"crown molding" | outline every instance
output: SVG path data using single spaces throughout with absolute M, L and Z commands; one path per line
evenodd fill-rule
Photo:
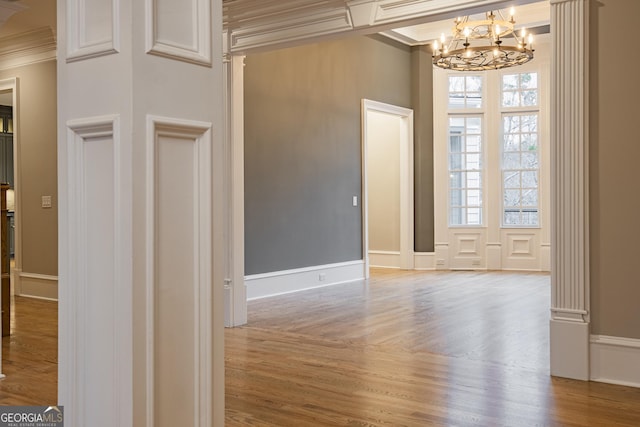
M 262 0 L 225 0 L 223 4 L 224 28 L 230 32 L 230 53 L 243 54 L 252 51 L 283 47 L 309 40 L 317 41 L 321 38 L 327 38 L 338 34 L 359 33 L 365 34 L 388 30 L 396 27 L 434 21 L 452 16 L 459 10 L 482 11 L 495 6 L 504 6 L 505 0 L 461 0 L 454 2 L 450 0 Z M 532 3 L 537 0 L 518 0 L 518 4 Z
M 55 35 L 50 27 L 42 27 L 37 29 L 0 38 L 0 70 L 14 68 L 28 65 L 40 62 L 56 59 L 56 40 Z

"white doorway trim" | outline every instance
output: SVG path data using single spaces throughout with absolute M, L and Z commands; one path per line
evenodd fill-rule
M 362 99 L 362 215 L 362 222 L 364 273 L 365 278 L 369 278 L 369 269 L 370 263 L 369 256 L 368 215 L 368 188 L 367 167 L 369 113 L 376 112 L 397 116 L 401 121 L 400 162 L 400 257 L 399 264 L 401 269 L 414 269 L 414 219 L 413 178 L 414 174 L 413 145 L 413 110 L 372 100 Z

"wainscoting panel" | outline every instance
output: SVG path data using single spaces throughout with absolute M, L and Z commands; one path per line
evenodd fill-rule
M 540 260 L 539 256 L 540 252 L 539 235 L 539 230 L 533 230 L 511 231 L 502 230 L 502 268 L 506 270 L 531 270 L 540 271 Z
M 76 61 L 119 52 L 120 47 L 119 0 L 67 0 L 67 62 Z
M 212 160 L 211 147 L 211 125 L 207 123 L 148 117 L 148 157 L 147 244 L 148 278 L 147 289 L 148 337 L 147 350 L 148 400 L 148 425 L 158 427 L 182 425 L 197 426 L 209 426 L 211 418 L 212 383 L 211 337 L 207 333 L 212 320 L 212 232 L 211 177 Z
M 124 425 L 130 413 L 131 395 L 127 392 L 130 388 L 122 385 L 130 381 L 131 371 L 131 356 L 131 277 L 126 259 L 130 256 L 130 192 L 123 178 L 127 176 L 119 141 L 119 120 L 117 116 L 105 116 L 68 122 L 67 154 L 68 170 L 69 253 L 72 259 L 66 260 L 69 270 L 73 272 L 65 283 L 62 313 L 66 313 L 70 316 L 61 320 L 61 328 L 71 332 L 60 343 L 62 360 L 66 363 L 62 366 L 60 375 L 67 377 L 67 383 L 75 386 L 65 398 L 71 404 L 65 416 L 71 421 L 71 425 L 88 425 L 103 426 Z M 125 391 L 117 394 L 111 390 Z
M 486 268 L 485 241 L 485 232 L 466 231 L 456 230 L 449 230 L 449 241 L 453 243 L 449 250 L 450 259 L 449 264 L 451 269 L 482 269 Z
M 146 47 L 147 53 L 158 55 L 181 61 L 210 66 L 212 62 L 210 41 L 212 37 L 210 4 L 209 0 L 146 0 Z

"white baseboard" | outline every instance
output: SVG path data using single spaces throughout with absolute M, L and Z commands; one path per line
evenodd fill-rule
M 601 382 L 634 387 L 640 387 L 640 339 L 635 339 L 597 335 L 591 335 L 590 340 L 590 374 L 591 380 Z
M 585 322 L 556 319 L 550 319 L 550 350 L 551 348 L 550 361 L 551 375 L 566 378 L 582 380 L 589 380 L 589 324 Z
M 18 270 L 14 270 L 14 282 L 15 295 L 19 296 L 58 301 L 58 277 L 54 276 L 30 273 L 25 273 Z
M 247 300 L 251 300 L 310 289 L 328 286 L 360 280 L 364 280 L 364 260 L 324 265 L 245 276 L 245 282 L 247 293 Z
M 400 269 L 401 262 L 400 251 L 383 251 L 371 250 L 368 252 L 369 256 L 369 263 L 370 267 L 391 268 Z
M 415 252 L 414 255 L 414 270 L 436 270 L 436 260 L 434 252 Z

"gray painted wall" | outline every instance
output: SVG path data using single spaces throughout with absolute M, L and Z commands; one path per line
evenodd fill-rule
M 621 28 L 634 25 L 640 13 L 640 3 L 636 0 L 600 0 L 591 3 L 590 96 L 590 232 L 592 333 L 597 334 L 640 339 L 640 272 L 637 267 L 638 247 L 640 240 L 638 181 L 637 173 L 640 156 L 637 118 L 640 89 L 637 83 L 637 71 L 640 61 L 635 55 L 629 55 L 626 46 L 618 40 Z M 628 61 L 621 66 L 618 60 L 623 57 Z
M 414 110 L 414 186 L 415 190 L 414 205 L 415 216 L 414 223 L 414 246 L 416 252 L 434 252 L 434 204 L 433 149 L 433 71 L 432 58 L 429 46 L 418 46 L 412 50 L 412 106 Z
M 245 239 L 246 275 L 362 259 L 362 232 L 361 207 L 352 207 L 352 196 L 357 195 L 361 201 L 361 100 L 365 98 L 411 108 L 412 55 L 409 48 L 378 36 L 345 39 L 251 55 L 246 58 L 245 77 Z

